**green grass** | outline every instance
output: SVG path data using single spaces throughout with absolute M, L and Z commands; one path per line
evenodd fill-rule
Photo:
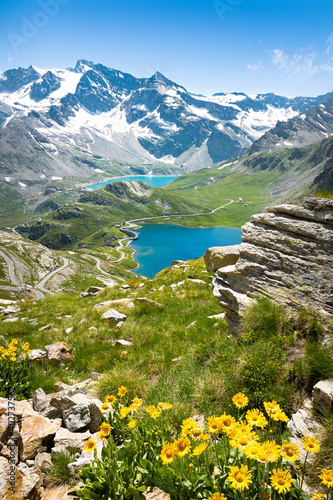
M 199 413 L 216 414 L 229 405 L 233 394 L 241 390 L 249 394 L 253 405 L 261 404 L 264 399 L 277 399 L 289 414 L 296 406 L 304 388 L 299 388 L 296 377 L 291 375 L 297 368 L 297 361 L 289 361 L 294 344 L 294 331 L 300 331 L 301 321 L 306 332 L 310 323 L 304 321 L 304 315 L 292 326 L 270 305 L 258 303 L 256 314 L 248 322 L 243 335 L 237 338 L 231 336 L 226 322 L 207 318 L 222 311 L 212 293 L 209 275 L 205 270 L 203 259 L 189 262 L 189 270 L 170 268 L 162 271 L 152 280 L 143 280 L 139 277 L 128 281 L 131 290 L 124 292 L 119 286 L 105 289 L 95 297 L 81 297 L 72 293 L 48 297 L 43 301 L 21 303 L 22 316 L 39 319 L 37 327 L 27 322 L 0 323 L 0 335 L 30 342 L 32 348 L 39 348 L 57 341 L 66 341 L 73 350 L 73 359 L 63 366 L 45 359 L 36 362 L 37 369 L 32 382 L 32 390 L 41 386 L 47 392 L 51 392 L 57 379 L 69 384 L 89 378 L 94 371 L 103 374 L 95 388 L 102 399 L 108 393 L 114 393 L 119 385 L 127 385 L 132 395 L 144 396 L 148 403 L 157 403 L 162 399 L 175 404 L 174 413 L 179 416 Z M 151 303 L 139 302 L 132 309 L 120 304 L 112 306 L 128 317 L 121 330 L 101 318 L 104 309 L 95 309 L 94 305 L 101 301 L 125 298 L 148 297 L 165 307 L 161 308 Z M 205 283 L 194 283 L 187 281 L 174 292 L 170 288 L 171 284 L 186 280 L 189 275 L 202 279 Z M 318 369 L 310 350 L 305 354 L 314 371 Z M 116 339 L 124 339 L 132 342 L 131 346 L 114 345 Z M 274 329 L 264 317 L 274 318 Z M 51 323 L 51 328 L 40 331 L 41 327 Z M 66 329 L 72 326 L 74 331 L 66 334 Z M 321 350 L 316 359 L 320 362 Z M 302 342 L 307 342 L 305 333 Z M 137 286 L 143 282 L 143 289 Z

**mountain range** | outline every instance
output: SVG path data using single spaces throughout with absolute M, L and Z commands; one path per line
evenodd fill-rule
M 243 93 L 218 93 L 210 97 L 192 94 L 157 71 L 151 78 L 140 78 L 81 59 L 74 68 L 43 70 L 35 67 L 12 69 L 0 74 L 0 140 L 1 202 L 11 198 L 14 190 L 21 199 L 38 199 L 43 188 L 51 182 L 74 176 L 82 179 L 132 173 L 188 173 L 204 167 L 212 168 L 227 160 L 237 159 L 246 152 L 255 153 L 264 150 L 272 152 L 287 148 L 302 147 L 329 137 L 333 134 L 333 92 L 322 96 L 288 98 L 271 93 L 249 96 Z

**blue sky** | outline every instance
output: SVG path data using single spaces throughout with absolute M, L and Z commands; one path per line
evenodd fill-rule
M 60 68 L 74 66 L 78 59 L 88 59 L 142 77 L 149 77 L 158 70 L 191 92 L 209 95 L 218 92 L 242 91 L 251 94 L 273 92 L 289 96 L 302 95 L 319 95 L 333 90 L 333 0 L 327 0 L 92 0 L 2 0 L 0 7 L 0 71 L 19 66 L 28 67 L 31 63 L 42 68 Z

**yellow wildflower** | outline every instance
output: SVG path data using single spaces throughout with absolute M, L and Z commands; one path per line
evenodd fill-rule
M 211 438 L 210 434 L 206 434 L 208 433 L 204 434 L 201 436 L 201 440 L 203 441 L 207 441 L 211 439 Z
M 101 406 L 100 408 L 102 412 L 105 412 L 111 410 L 111 405 L 109 403 L 105 403 L 105 401 Z
M 263 443 L 262 443 L 259 449 L 258 456 L 257 460 L 258 460 L 264 463 L 271 463 L 277 461 L 280 457 L 281 451 L 281 447 L 274 442 L 276 441 L 267 441 Z
M 190 440 L 186 437 L 180 437 L 179 439 L 174 442 L 175 450 L 175 454 L 180 457 L 182 457 L 189 453 L 191 446 Z
M 260 445 L 256 442 L 252 442 L 250 443 L 244 447 L 243 451 L 246 457 L 250 459 L 255 459 L 257 460 L 259 449 L 260 451 Z
M 321 474 L 317 476 L 323 481 L 320 482 L 328 487 L 326 488 L 332 488 L 333 486 L 333 470 L 326 469 L 322 469 L 321 472 Z
M 123 386 L 122 386 L 118 388 L 118 396 L 123 397 L 127 392 L 127 388 Z
M 251 477 L 252 477 L 251 473 L 246 465 L 240 465 L 240 467 L 236 466 L 232 466 L 228 475 L 228 478 L 231 483 L 231 487 L 237 490 L 239 489 L 243 490 L 249 488 L 249 484 L 252 483 Z
M 100 426 L 100 431 L 99 433 L 101 437 L 105 437 L 109 436 L 111 432 L 111 428 L 110 424 L 106 423 L 102 423 Z
M 248 410 L 245 417 L 248 423 L 253 426 L 261 428 L 263 428 L 267 426 L 268 422 L 263 413 L 258 409 L 251 409 L 253 410 Z
M 207 500 L 227 500 L 227 498 L 221 493 L 215 493 Z
M 287 461 L 293 462 L 297 461 L 300 457 L 300 451 L 298 446 L 290 441 L 285 441 L 282 445 L 282 454 L 283 458 Z
M 18 340 L 15 338 L 13 339 L 12 339 L 11 343 L 15 345 L 16 344 L 17 345 L 18 344 Z
M 89 452 L 94 450 L 95 448 L 96 450 L 96 445 L 95 441 L 90 438 L 86 441 L 84 448 L 85 451 L 89 451 Z
M 117 401 L 117 400 L 116 396 L 112 395 L 107 395 L 104 400 L 104 402 L 112 405 L 113 403 Z
M 314 453 L 318 453 L 320 451 L 319 440 L 313 437 L 308 436 L 304 436 L 306 437 L 302 438 L 302 444 L 304 449 L 308 452 Z
M 136 419 L 132 419 L 128 424 L 128 428 L 131 429 L 135 428 L 137 425 L 138 421 Z
M 231 416 L 224 413 L 224 414 L 219 417 L 219 423 L 221 431 L 229 435 L 230 431 L 232 430 L 236 423 L 236 420 Z
M 249 399 L 249 398 L 242 393 L 237 393 L 237 394 L 233 396 L 232 400 L 235 406 L 239 409 L 241 409 L 248 405 Z
M 142 399 L 138 398 L 134 398 L 132 402 L 134 404 L 138 406 L 141 406 L 142 404 Z
M 154 405 L 151 405 L 146 408 L 146 412 L 150 415 L 151 418 L 156 419 L 160 416 L 162 412 Z
M 25 351 L 28 351 L 29 349 L 29 344 L 27 341 L 26 343 L 22 345 L 22 349 Z
M 201 443 L 201 444 L 197 446 L 193 449 L 193 453 L 191 453 L 195 456 L 198 456 L 202 454 L 206 449 L 208 445 L 206 444 L 208 443 Z
M 281 469 L 277 468 L 279 469 L 274 469 L 271 476 L 271 484 L 274 489 L 278 491 L 278 493 L 282 493 L 289 492 L 291 488 L 292 483 L 294 480 L 291 476 L 290 472 L 286 470 Z
M 168 410 L 173 408 L 173 405 L 169 403 L 165 402 L 162 402 L 158 404 L 158 408 L 164 410 Z
M 185 419 L 184 421 L 183 419 L 181 430 L 182 428 L 182 434 L 185 435 L 190 434 L 193 428 L 194 429 L 198 427 L 198 425 L 196 421 L 192 419 Z
M 175 445 L 171 443 L 167 444 L 162 448 L 162 449 L 160 457 L 161 457 L 163 465 L 167 465 L 173 462 L 176 451 Z
M 311 500 L 323 500 L 325 499 L 325 495 L 321 493 L 316 493 L 312 495 Z
M 130 413 L 130 409 L 127 407 L 123 407 L 122 409 L 121 407 L 120 413 L 119 415 L 121 419 L 125 418 Z
M 214 434 L 218 434 L 221 429 L 219 418 L 214 416 L 210 416 L 212 417 L 208 417 L 208 432 Z

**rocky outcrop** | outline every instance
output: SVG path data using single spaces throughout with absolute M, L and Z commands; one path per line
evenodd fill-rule
M 207 271 L 211 272 L 215 272 L 222 267 L 236 264 L 239 258 L 240 249 L 240 245 L 230 245 L 232 246 L 216 247 L 212 247 L 207 250 L 204 256 Z
M 213 281 L 213 292 L 226 314 L 225 319 L 234 330 L 240 330 L 240 319 L 244 310 L 256 297 L 266 295 L 290 310 L 306 307 L 314 310 L 325 317 L 333 317 L 333 200 L 322 198 L 305 198 L 303 205 L 292 205 L 286 204 L 269 208 L 266 213 L 253 215 L 250 221 L 242 227 L 243 238 L 239 250 L 239 258 L 236 264 L 219 268 Z

